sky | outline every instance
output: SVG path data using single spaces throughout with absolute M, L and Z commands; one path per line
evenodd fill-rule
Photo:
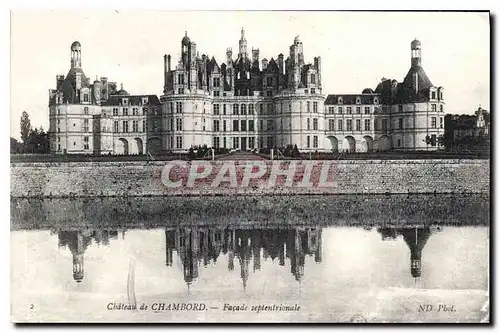
M 33 126 L 48 129 L 48 92 L 56 87 L 56 74 L 66 74 L 70 68 L 70 44 L 77 39 L 82 44 L 82 69 L 91 80 L 103 76 L 120 84 L 131 94 L 163 94 L 163 54 L 172 54 L 172 67 L 179 59 L 181 40 L 186 30 L 200 54 L 214 55 L 220 65 L 225 60 L 226 49 L 232 46 L 234 58 L 237 54 L 241 28 L 244 28 L 249 50 L 259 47 L 261 59 L 275 57 L 281 52 L 287 57 L 295 36 L 299 35 L 303 44 L 306 63 L 313 63 L 313 57 L 320 56 L 322 61 L 323 94 L 348 93 L 360 93 L 366 87 L 374 89 L 383 77 L 402 81 L 410 67 L 410 43 L 415 37 L 422 43 L 422 65 L 434 86 L 444 86 L 445 109 L 446 113 L 471 114 L 480 106 L 490 110 L 490 30 L 488 13 L 432 12 L 354 12 L 302 11 L 209 11 L 111 10 L 36 10 L 18 9 L 11 12 L 11 89 L 10 136 L 20 138 L 19 127 L 21 112 L 28 111 Z

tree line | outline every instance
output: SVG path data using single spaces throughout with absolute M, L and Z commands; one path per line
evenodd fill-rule
M 23 111 L 20 120 L 20 126 L 21 142 L 11 136 L 10 141 L 10 145 L 11 154 L 45 154 L 50 152 L 50 148 L 48 134 L 44 130 L 41 125 L 40 128 L 32 127 L 29 115 L 26 111 Z

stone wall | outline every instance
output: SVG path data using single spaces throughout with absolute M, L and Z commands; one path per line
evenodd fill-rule
M 167 187 L 162 180 L 162 172 L 167 162 L 121 162 L 11 163 L 11 197 L 132 196 L 199 195 L 226 195 L 259 194 L 272 195 L 291 194 L 373 194 L 396 193 L 490 193 L 490 160 L 343 160 L 339 161 L 290 161 L 273 167 L 284 169 L 290 168 L 290 163 L 296 163 L 292 181 L 287 181 L 285 177 L 279 175 L 275 181 L 270 180 L 271 169 L 276 161 L 260 161 L 266 169 L 261 177 L 249 179 L 247 186 L 242 186 L 246 166 L 244 161 L 236 161 L 194 162 L 210 164 L 212 172 L 206 177 L 188 184 L 188 172 L 192 166 L 190 161 L 182 165 L 172 167 L 168 175 L 172 182 L 183 181 L 180 187 Z M 237 182 L 223 181 L 218 183 L 217 178 L 222 167 L 227 167 L 228 163 L 233 163 Z M 308 183 L 304 182 L 304 174 L 308 174 L 306 163 L 313 163 Z M 198 166 L 193 169 L 201 173 L 203 168 Z M 229 169 L 226 177 L 232 173 Z

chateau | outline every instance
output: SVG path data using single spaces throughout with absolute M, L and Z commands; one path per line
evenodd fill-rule
M 132 95 L 103 76 L 92 83 L 82 70 L 81 45 L 75 41 L 71 46 L 71 68 L 66 76 L 57 75 L 56 89 L 49 92 L 50 144 L 52 153 L 107 154 L 160 154 L 168 152 L 186 152 L 189 148 L 205 145 L 209 147 L 242 150 L 281 148 L 296 144 L 300 151 L 338 151 L 361 152 L 396 150 L 438 150 L 439 137 L 444 134 L 444 111 L 443 88 L 434 86 L 421 66 L 421 43 L 415 39 L 411 44 L 411 66 L 403 82 L 384 78 L 374 90 L 367 88 L 358 94 L 327 95 L 323 92 L 321 74 L 322 60 L 319 56 L 314 58 L 312 63 L 306 63 L 301 38 L 295 37 L 286 57 L 281 53 L 275 57 L 260 59 L 260 49 L 248 49 L 245 33 L 242 28 L 238 51 L 234 56 L 231 48 L 227 49 L 225 62 L 219 64 L 214 57 L 199 54 L 195 43 L 186 34 L 181 41 L 181 55 L 176 64 L 172 64 L 172 56 L 164 55 L 164 80 L 163 95 L 158 98 L 155 94 Z

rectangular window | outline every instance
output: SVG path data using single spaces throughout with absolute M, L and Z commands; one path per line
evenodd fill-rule
M 432 146 L 436 146 L 437 144 L 437 137 L 434 133 L 432 136 L 431 134 L 431 144 Z
M 364 110 L 365 115 L 366 114 L 370 114 L 370 107 L 365 107 Z
M 311 88 L 311 94 L 315 94 L 315 88 Z M 307 92 L 306 91 L 306 93 L 307 93 Z
M 219 88 L 220 86 L 220 78 L 216 77 L 214 78 L 213 79 L 213 87 L 215 88 Z
M 248 144 L 250 149 L 254 149 L 255 147 L 255 137 L 249 137 L 248 140 Z
M 346 107 L 346 113 L 348 114 L 352 114 L 352 107 Z
M 239 131 L 239 121 L 237 120 L 233 120 L 233 131 Z
M 254 104 L 249 104 L 248 107 L 248 114 L 250 115 L 254 115 Z
M 223 104 L 223 115 L 226 115 L 226 104 Z
M 239 138 L 237 137 L 233 137 L 233 149 L 239 149 Z
M 213 131 L 215 132 L 219 132 L 220 130 L 220 124 L 219 120 L 213 120 Z
M 123 108 L 122 111 L 123 116 L 128 116 L 128 108 Z
M 133 132 L 139 132 L 139 130 L 138 121 L 134 120 L 133 123 Z
M 340 106 L 338 108 L 338 114 L 343 114 L 343 108 L 344 107 Z
M 352 131 L 352 119 L 347 119 L 346 122 L 346 131 Z
M 262 121 L 262 118 L 259 122 L 259 129 L 260 131 L 264 131 L 263 119 Z
M 84 94 L 84 102 L 89 102 L 89 95 L 88 94 Z
M 399 129 L 403 129 L 403 118 L 399 118 L 398 121 L 398 127 Z
M 183 147 L 183 142 L 182 137 L 178 136 L 177 138 L 176 136 L 176 148 L 178 149 L 182 149 Z
M 310 136 L 307 136 L 306 139 L 306 147 L 309 148 L 310 148 Z
M 307 101 L 306 104 L 306 108 L 307 112 L 308 112 L 312 111 L 310 109 L 310 101 Z
M 436 92 L 433 91 L 431 94 L 432 98 L 431 96 L 432 99 L 436 99 Z
M 432 112 L 436 112 L 437 111 L 437 107 L 436 104 L 431 104 L 431 108 Z
M 89 130 L 89 119 L 84 119 L 83 128 L 83 132 L 88 132 Z
M 178 84 L 184 84 L 184 75 L 182 74 L 178 74 Z
M 318 130 L 318 120 L 317 118 L 313 118 L 313 130 Z
M 383 131 L 387 131 L 388 129 L 388 120 L 386 119 L 382 119 L 382 129 Z
M 113 108 L 112 111 L 113 116 L 118 116 L 118 108 Z
M 113 130 L 114 133 L 118 133 L 119 131 L 119 123 L 118 121 L 114 121 L 114 125 Z
M 401 139 L 397 139 L 397 146 L 400 147 L 401 147 Z
M 270 131 L 274 130 L 274 127 L 273 120 L 267 120 L 267 130 Z
M 359 107 L 356 107 L 356 113 L 359 114 L 361 113 L 361 107 L 357 106 Z
M 307 130 L 310 130 L 310 118 L 307 118 Z
M 444 107 L 441 103 L 440 108 L 440 112 L 443 112 L 444 111 Z
M 273 105 L 271 104 L 267 104 L 267 113 L 268 115 L 272 115 L 273 113 Z
M 142 132 L 146 132 L 147 130 L 147 122 L 148 121 L 144 120 L 142 122 Z
M 133 108 L 133 115 L 136 116 L 138 115 L 138 108 Z
M 343 121 L 342 119 L 338 119 L 338 131 L 343 131 Z
M 334 127 L 334 123 L 335 123 L 334 119 L 329 119 L 328 123 L 329 125 L 329 131 L 333 131 L 335 130 Z
M 444 122 L 444 118 L 442 117 L 440 117 L 440 128 L 443 128 Z
M 182 102 L 176 102 L 176 113 L 181 113 L 183 112 L 182 107 Z
M 313 104 L 313 111 L 314 113 L 318 113 L 318 102 L 314 101 Z
M 431 128 L 436 128 L 436 117 L 431 117 Z
M 361 131 L 361 121 L 360 119 L 356 119 L 355 127 L 356 131 Z
M 233 115 L 238 115 L 239 113 L 239 104 L 233 104 Z
M 365 119 L 364 122 L 364 130 L 367 131 L 371 131 L 371 120 L 369 119 Z
M 123 127 L 122 132 L 127 133 L 129 132 L 128 123 L 128 121 L 123 121 Z
M 89 113 L 89 108 L 88 107 L 84 107 L 84 115 L 88 115 Z
M 263 115 L 264 113 L 264 107 L 262 103 L 260 104 L 259 105 L 259 115 Z
M 224 137 L 223 138 L 223 148 L 227 148 L 227 140 L 226 139 L 228 138 Z
M 246 115 L 247 108 L 245 107 L 247 107 L 246 104 L 241 104 L 241 115 Z
M 216 90 L 214 91 L 213 92 L 213 96 L 215 97 L 219 97 L 220 95 L 220 91 Z
M 328 113 L 330 114 L 334 114 L 334 107 L 328 107 Z
M 178 131 L 182 131 L 183 126 L 181 125 L 183 125 L 182 118 L 177 118 L 176 121 L 176 130 Z
M 248 131 L 253 132 L 255 131 L 254 120 L 249 120 L 248 123 Z
M 223 131 L 226 132 L 227 130 L 227 124 L 226 120 L 223 120 Z
M 84 150 L 88 150 L 89 148 L 89 138 L 90 137 L 86 136 L 84 138 Z
M 220 147 L 220 138 L 218 137 L 214 137 L 213 140 L 213 147 L 217 149 L 218 148 Z
M 240 129 L 241 131 L 245 131 L 247 130 L 246 125 L 246 120 L 241 120 Z
M 318 136 L 314 135 L 316 136 L 313 136 L 313 148 L 318 148 Z
M 219 115 L 220 113 L 220 104 L 214 104 L 213 107 L 213 114 L 215 115 Z
M 142 109 L 143 113 L 143 115 L 147 115 L 148 113 L 148 108 L 147 107 L 143 107 Z

